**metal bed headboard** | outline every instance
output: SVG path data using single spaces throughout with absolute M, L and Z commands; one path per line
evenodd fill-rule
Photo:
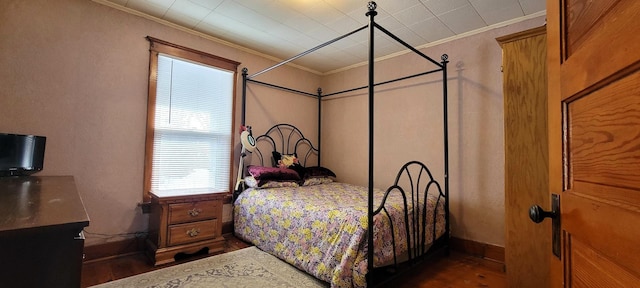
M 283 155 L 290 154 L 295 154 L 302 166 L 320 166 L 320 150 L 314 146 L 310 139 L 306 138 L 300 130 L 293 125 L 284 123 L 274 125 L 263 134 L 255 137 L 256 143 L 256 147 L 253 153 L 252 159 L 247 164 L 252 165 L 271 166 L 275 166 L 272 156 L 272 152 L 276 151 Z

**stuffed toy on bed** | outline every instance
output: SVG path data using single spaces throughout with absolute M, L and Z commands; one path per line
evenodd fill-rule
M 299 164 L 299 162 L 296 156 L 294 155 L 282 155 L 280 160 L 278 160 L 278 165 L 276 165 L 280 168 L 289 168 L 289 167 L 294 165 L 295 164 Z

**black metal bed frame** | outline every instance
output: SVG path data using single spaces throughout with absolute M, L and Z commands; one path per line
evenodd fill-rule
M 420 191 L 414 191 L 419 185 L 413 187 L 413 177 L 407 166 L 419 166 L 418 179 L 425 172 L 430 178 L 424 195 L 425 199 L 429 189 L 432 185 L 437 188 L 440 194 L 438 201 L 444 197 L 446 227 L 444 235 L 438 239 L 434 239 L 433 244 L 426 250 L 424 235 L 417 235 L 408 237 L 408 241 L 420 242 L 422 247 L 419 252 L 409 253 L 410 262 L 413 267 L 422 260 L 440 251 L 448 253 L 449 246 L 448 242 L 450 233 L 449 220 L 449 176 L 448 135 L 447 71 L 448 55 L 443 54 L 439 63 L 416 49 L 376 23 L 374 19 L 377 14 L 375 10 L 377 6 L 373 1 L 368 3 L 368 10 L 369 24 L 315 47 L 254 74 L 248 76 L 248 69 L 243 67 L 242 74 L 243 79 L 241 124 L 245 126 L 246 110 L 246 88 L 248 83 L 253 83 L 302 95 L 317 98 L 318 102 L 318 145 L 316 149 L 309 141 L 309 144 L 318 155 L 318 165 L 320 164 L 321 114 L 321 103 L 323 98 L 367 88 L 369 104 L 368 110 L 369 114 L 368 193 L 368 227 L 373 227 L 373 216 L 384 210 L 384 201 L 378 208 L 374 209 L 373 197 L 374 177 L 373 173 L 374 141 L 374 87 L 439 72 L 442 72 L 443 95 L 444 137 L 444 192 L 427 167 L 422 163 L 415 161 L 407 162 L 398 173 L 395 184 L 388 189 L 384 198 L 394 191 L 399 191 L 406 198 L 406 192 L 397 184 L 402 175 L 407 175 L 412 183 L 411 192 L 411 199 L 419 198 Z M 315 94 L 268 83 L 252 79 L 257 76 L 281 66 L 367 28 L 369 29 L 368 74 L 368 85 L 363 86 L 324 95 L 319 87 Z M 374 37 L 376 28 L 413 52 L 435 65 L 435 69 L 416 74 L 374 84 Z M 367 285 L 371 287 L 394 278 L 395 272 L 390 276 L 379 268 L 374 268 L 373 253 L 373 229 L 368 229 L 368 262 Z M 424 216 L 412 215 L 412 217 L 426 217 L 426 209 L 422 209 Z M 276 129 L 277 125 L 268 130 Z M 271 139 L 275 149 L 275 142 Z

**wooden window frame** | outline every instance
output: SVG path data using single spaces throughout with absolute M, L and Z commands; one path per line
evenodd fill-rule
M 170 56 L 184 59 L 230 71 L 234 73 L 232 108 L 232 137 L 231 146 L 235 141 L 235 135 L 233 132 L 233 127 L 235 127 L 235 110 L 237 79 L 237 69 L 240 63 L 238 62 L 172 43 L 149 36 L 145 37 L 150 43 L 149 77 L 146 134 L 145 145 L 145 159 L 143 193 L 143 201 L 148 203 L 151 199 L 151 181 L 153 166 L 153 145 L 155 134 L 155 121 L 157 82 L 158 55 L 162 53 Z M 233 146 L 229 157 L 230 165 L 229 178 L 233 180 Z M 232 181 L 230 180 L 228 188 L 232 191 Z

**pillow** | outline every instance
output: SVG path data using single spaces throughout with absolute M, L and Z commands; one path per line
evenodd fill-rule
M 295 170 L 284 168 L 270 167 L 251 165 L 247 167 L 248 173 L 258 181 L 258 186 L 261 186 L 269 181 L 274 181 L 278 182 L 287 181 L 297 181 L 301 180 L 299 174 Z
M 244 178 L 244 180 L 245 184 L 249 187 L 254 188 L 271 188 L 292 187 L 299 187 L 299 186 L 298 182 L 294 181 L 268 181 L 262 185 L 258 185 L 258 180 L 257 180 L 252 176 L 248 176 Z
M 314 166 L 316 167 L 306 167 L 305 170 L 305 178 L 320 177 L 336 177 L 336 175 L 334 172 L 327 168 L 319 166 Z
M 302 177 L 303 180 L 301 186 L 307 186 L 316 185 L 330 183 L 334 180 L 330 177 L 336 177 L 336 174 L 334 172 L 327 168 L 319 166 L 313 167 L 306 167 L 304 171 L 304 175 Z
M 274 181 L 269 181 L 258 187 L 261 188 L 274 188 L 293 187 L 297 187 L 301 186 L 297 183 L 299 182 L 291 181 L 284 181 L 280 182 Z
M 333 181 L 333 179 L 329 177 L 312 177 L 305 179 L 301 186 L 307 186 L 323 184 L 332 183 Z
M 306 175 L 306 168 L 299 164 L 296 163 L 292 165 L 287 168 L 297 172 L 300 178 L 301 179 L 305 179 Z

